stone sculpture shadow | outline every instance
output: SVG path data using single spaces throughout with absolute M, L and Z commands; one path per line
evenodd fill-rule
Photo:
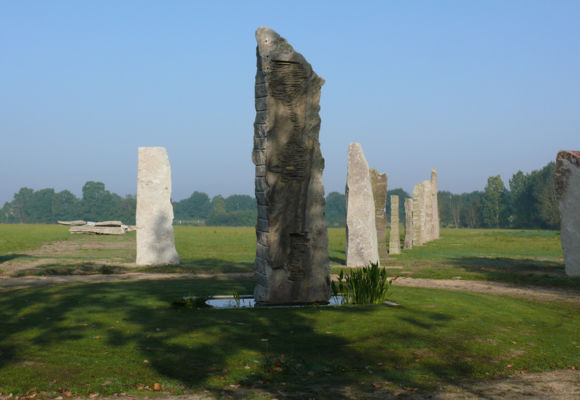
M 30 258 L 30 256 L 25 254 L 21 254 L 13 253 L 15 254 L 0 255 L 0 264 L 2 264 L 9 261 L 20 258 Z
M 321 312 L 327 313 L 327 317 L 339 320 L 351 320 L 375 312 L 375 307 L 340 307 L 321 310 L 315 307 L 299 308 L 234 310 L 200 310 L 196 311 L 172 309 L 169 303 L 188 289 L 200 295 L 229 292 L 233 290 L 250 291 L 254 282 L 228 280 L 186 281 L 177 280 L 70 286 L 59 288 L 17 291 L 0 299 L 0 310 L 10 310 L 0 322 L 1 367 L 19 363 L 20 346 L 28 345 L 15 339 L 24 332 L 35 331 L 28 343 L 42 347 L 82 340 L 98 331 L 107 346 L 133 346 L 140 351 L 138 363 L 145 358 L 158 373 L 189 388 L 204 387 L 215 397 L 245 398 L 248 390 L 267 391 L 277 396 L 284 392 L 286 398 L 316 398 L 349 399 L 349 389 L 377 393 L 362 377 L 369 374 L 364 364 L 372 365 L 376 379 L 395 382 L 403 387 L 422 388 L 423 380 L 410 369 L 399 368 L 407 362 L 408 356 L 401 352 L 377 352 L 370 348 L 358 348 L 339 334 L 320 331 L 313 316 Z M 414 326 L 413 333 L 402 329 L 397 324 L 386 326 L 379 340 L 386 342 L 437 343 L 438 362 L 424 367 L 444 382 L 453 383 L 452 371 L 471 372 L 469 364 L 455 354 L 462 354 L 463 341 L 456 338 L 438 337 L 437 329 L 453 319 L 448 313 L 403 307 L 391 310 L 394 319 Z M 234 381 L 243 390 L 213 389 L 207 381 L 227 374 L 228 360 L 247 352 L 256 353 L 259 364 L 251 364 L 255 375 L 246 374 Z M 119 313 L 122 320 L 137 329 L 116 329 L 99 322 L 99 314 Z M 69 316 L 84 312 L 88 306 L 92 313 L 83 317 L 84 324 L 63 324 Z M 206 338 L 217 330 L 219 334 L 214 342 L 195 341 L 197 333 Z M 37 299 L 51 294 L 51 302 L 38 303 Z M 393 396 L 391 389 L 381 389 L 383 398 Z M 162 305 L 147 306 L 144 297 Z M 66 385 L 66 379 L 76 379 L 68 376 L 57 385 Z M 191 341 L 175 340 L 185 337 L 191 337 Z M 281 386 L 279 382 L 288 382 L 288 387 Z
M 580 288 L 580 278 L 571 278 L 565 274 L 564 263 L 559 261 L 541 260 L 529 258 L 489 257 L 465 257 L 449 258 L 451 264 L 462 268 L 469 272 L 484 274 L 487 280 L 507 283 L 528 284 L 543 286 L 554 286 L 576 288 Z

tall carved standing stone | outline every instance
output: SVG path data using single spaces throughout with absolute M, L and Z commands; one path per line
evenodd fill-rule
M 377 235 L 379 258 L 388 258 L 386 242 L 386 231 L 387 225 L 386 210 L 387 188 L 387 173 L 382 174 L 378 171 L 372 168 L 369 171 L 373 194 L 375 209 L 375 222 Z
M 438 179 L 437 170 L 434 168 L 432 168 L 431 173 L 431 180 L 432 202 L 432 207 L 433 219 L 432 217 L 433 225 L 433 236 L 432 234 L 433 239 L 439 239 L 440 235 L 440 224 L 438 204 Z
M 424 223 L 425 219 L 424 212 L 424 206 L 423 185 L 420 183 L 415 185 L 412 195 L 413 201 L 413 246 L 420 246 L 424 244 Z
M 576 277 L 580 276 L 580 151 L 560 151 L 557 156 L 555 180 L 555 188 L 559 203 L 561 222 L 561 240 L 565 264 L 565 269 L 567 276 Z
M 405 215 L 405 232 L 404 249 L 411 249 L 413 246 L 413 231 L 414 233 L 413 224 L 413 198 L 406 198 L 404 203 Z
M 399 219 L 399 195 L 391 195 L 391 216 L 390 220 L 391 222 L 390 231 L 389 250 L 389 254 L 401 254 L 400 247 Z
M 348 148 L 348 162 L 346 192 L 347 215 L 346 220 L 346 262 L 348 267 L 355 267 L 366 266 L 372 263 L 379 263 L 379 257 L 377 243 L 377 234 L 375 220 L 375 208 L 369 173 L 369 168 L 360 143 L 351 143 Z
M 433 240 L 433 217 L 432 194 L 431 183 L 427 180 L 422 181 L 423 188 L 422 192 L 424 199 L 423 198 L 424 215 L 423 228 L 424 234 L 423 243 L 428 242 Z
M 256 226 L 257 243 L 255 265 L 258 281 L 254 293 L 257 304 L 279 304 L 326 303 L 330 297 L 327 229 L 324 215 L 325 205 L 322 175 L 324 164 L 318 139 L 321 121 L 319 116 L 321 87 L 324 83 L 301 54 L 295 52 L 291 45 L 274 31 L 266 27 L 261 27 L 256 31 L 257 49 L 257 68 L 255 88 L 255 109 L 253 162 L 256 166 L 255 193 L 258 203 L 258 220 Z
M 136 264 L 141 265 L 152 265 L 175 264 L 179 263 L 179 257 L 174 245 L 173 216 L 173 208 L 171 202 L 171 173 L 169 161 L 165 148 L 161 147 L 138 147 L 138 175 L 136 221 L 136 231 L 137 251 Z

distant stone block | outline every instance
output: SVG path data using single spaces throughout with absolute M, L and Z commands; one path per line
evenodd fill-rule
M 141 265 L 154 265 L 175 264 L 179 263 L 179 257 L 174 245 L 173 216 L 173 208 L 171 202 L 171 173 L 169 161 L 165 148 L 161 147 L 139 147 L 138 152 L 138 174 L 136 219 L 137 235 L 137 255 L 136 264 Z

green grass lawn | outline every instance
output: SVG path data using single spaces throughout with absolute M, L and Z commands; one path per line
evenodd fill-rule
M 67 227 L 56 225 L 34 224 L 0 224 L 0 263 L 15 257 L 20 252 L 40 247 L 44 244 L 57 241 L 70 239 L 70 234 Z
M 22 395 L 28 391 L 45 392 L 42 396 L 58 396 L 62 391 L 78 395 L 146 392 L 158 382 L 166 391 L 177 393 L 208 391 L 216 396 L 247 390 L 241 398 L 262 398 L 261 391 L 293 393 L 296 398 L 347 398 L 346 389 L 356 398 L 380 391 L 395 392 L 409 389 L 430 392 L 442 385 L 474 379 L 498 377 L 516 373 L 580 367 L 580 305 L 544 303 L 484 295 L 400 287 L 394 289 L 389 298 L 399 303 L 400 307 L 370 306 L 328 308 L 321 307 L 193 311 L 171 308 L 172 299 L 185 295 L 251 293 L 253 281 L 217 280 L 138 282 L 71 286 L 1 292 L 0 300 L 0 392 Z
M 403 250 L 401 254 L 382 260 L 381 264 L 392 268 L 391 274 L 418 278 L 479 280 L 580 289 L 580 278 L 565 277 L 559 233 L 555 231 L 524 230 L 442 229 L 440 239 L 409 250 Z M 50 262 L 20 274 L 41 274 L 100 273 L 102 268 L 89 265 L 92 261 L 105 259 L 122 264 L 135 261 L 135 232 L 120 236 L 99 236 L 69 235 L 65 227 L 53 225 L 0 225 L 0 255 L 0 270 L 3 263 L 23 256 L 22 251 L 40 246 L 45 242 L 65 239 L 78 245 L 79 250 L 35 257 L 40 258 L 51 258 Z M 176 226 L 175 231 L 176 247 L 180 255 L 181 264 L 174 266 L 137 267 L 138 271 L 153 272 L 181 272 L 204 273 L 229 272 L 252 272 L 255 253 L 255 230 L 250 227 L 200 227 Z M 330 264 L 337 273 L 345 263 L 345 229 L 331 227 L 328 231 Z M 113 271 L 122 272 L 124 268 L 117 268 Z
M 446 279 L 461 279 L 494 281 L 518 284 L 525 284 L 580 289 L 580 278 L 570 278 L 565 275 L 560 238 L 558 231 L 533 230 L 441 229 L 441 238 L 410 250 L 403 250 L 401 255 L 390 256 L 387 260 L 383 260 L 382 265 L 404 267 L 400 269 L 393 269 L 392 274 L 417 278 Z

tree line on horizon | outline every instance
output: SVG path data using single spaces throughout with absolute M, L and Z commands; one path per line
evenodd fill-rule
M 488 178 L 487 184 L 483 190 L 460 194 L 443 191 L 438 192 L 438 200 L 441 226 L 453 228 L 502 228 L 559 229 L 560 220 L 557 200 L 554 188 L 555 162 L 550 162 L 541 169 L 526 173 L 519 171 L 510 178 L 508 190 L 499 175 Z M 82 187 L 82 197 L 78 198 L 68 190 L 57 192 L 50 188 L 35 191 L 29 188 L 21 188 L 14 196 L 13 200 L 0 208 L 0 223 L 55 223 L 60 220 L 81 220 L 92 221 L 119 220 L 128 225 L 135 225 L 136 197 L 132 195 L 122 197 L 107 190 L 104 183 L 89 181 Z M 173 203 L 175 225 L 240 226 L 254 226 L 257 218 L 257 205 L 254 196 L 236 194 L 225 197 L 218 195 L 210 199 L 206 193 L 194 191 L 190 197 Z M 326 196 L 326 217 L 329 227 L 344 227 L 346 222 L 346 207 L 344 193 L 332 192 Z M 401 188 L 387 191 L 387 217 L 390 218 L 390 195 L 399 195 L 399 220 L 404 222 L 404 198 L 412 197 Z

